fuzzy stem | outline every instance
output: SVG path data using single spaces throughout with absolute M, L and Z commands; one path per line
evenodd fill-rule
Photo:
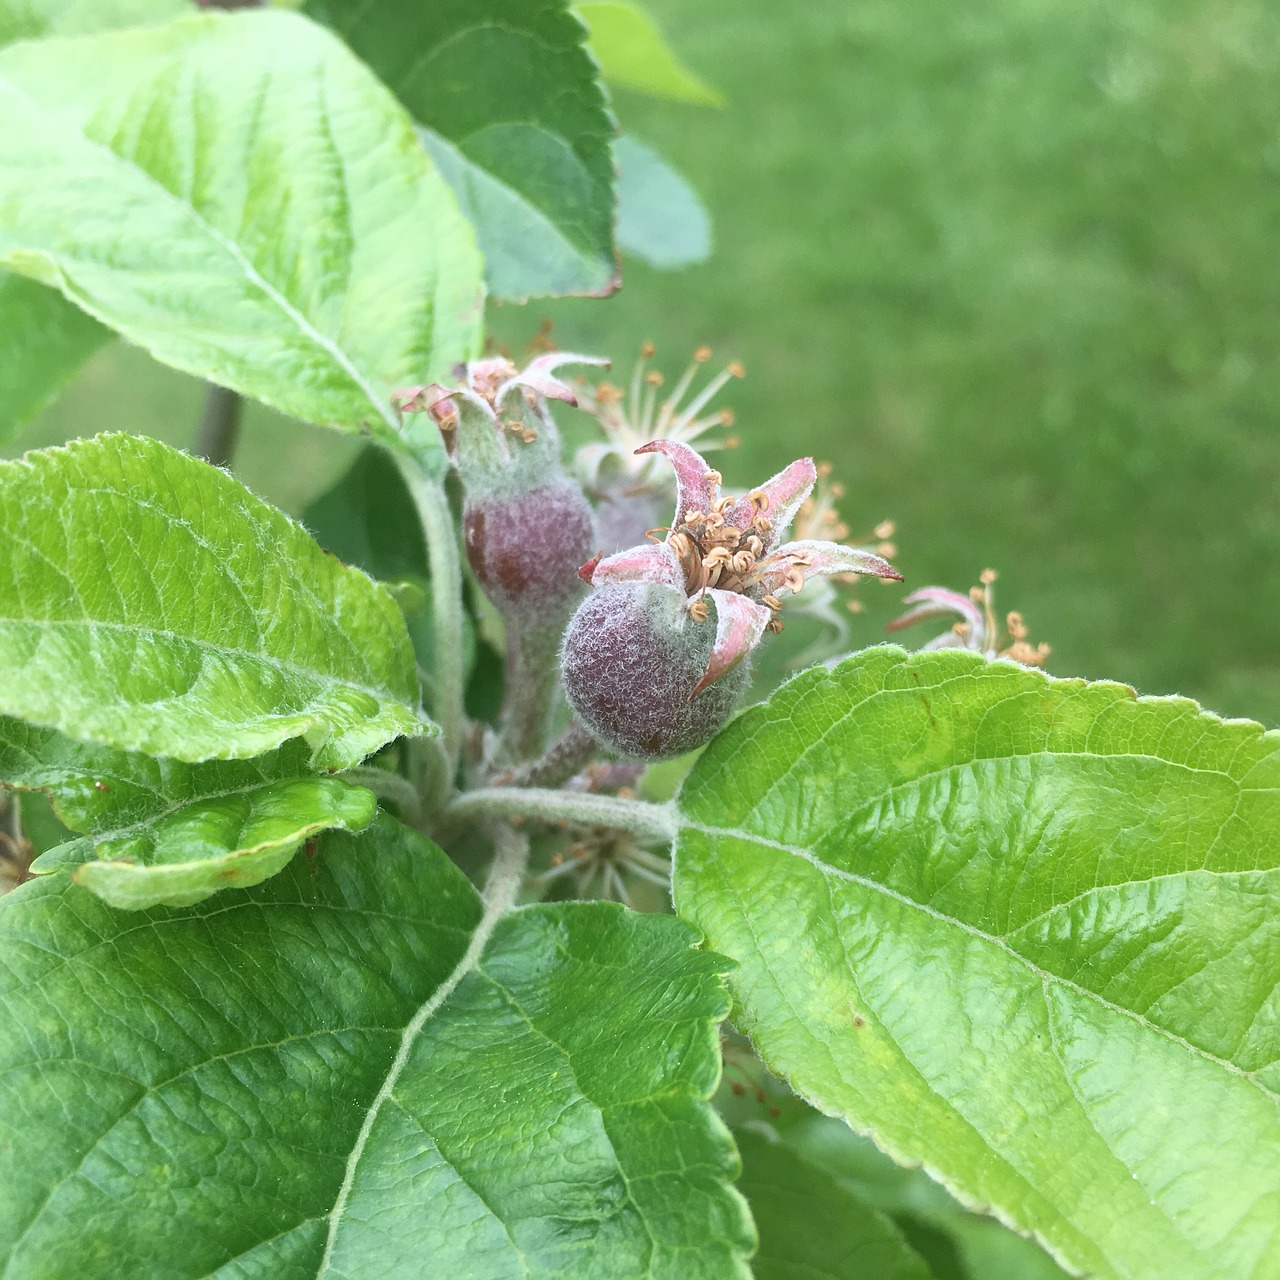
M 206 395 L 205 404 L 198 430 L 195 448 L 197 454 L 216 466 L 225 467 L 230 465 L 238 439 L 244 402 L 238 392 L 210 383 Z
M 558 787 L 586 766 L 601 750 L 599 741 L 576 719 L 571 722 L 558 740 L 536 761 L 501 774 L 493 780 L 495 786 Z
M 445 813 L 445 824 L 454 829 L 477 819 L 518 816 L 551 824 L 567 822 L 606 827 L 628 832 L 649 843 L 670 843 L 677 832 L 674 807 L 610 796 L 534 788 L 492 787 L 468 792 L 455 799 Z
M 527 836 L 514 830 L 504 823 L 494 824 L 492 833 L 495 849 L 495 856 L 483 892 L 487 914 L 492 913 L 500 916 L 510 909 L 526 873 L 530 850 L 530 842 Z
M 417 788 L 405 778 L 389 770 L 375 767 L 355 767 L 344 771 L 339 775 L 344 781 L 367 788 L 379 798 L 391 801 L 400 807 L 408 821 L 415 822 L 420 816 L 421 798 Z
M 462 734 L 464 689 L 462 572 L 455 526 L 443 482 L 428 478 L 409 457 L 393 454 L 419 514 L 425 538 L 430 576 L 433 617 L 434 661 L 432 712 L 442 731 L 440 739 L 447 767 L 443 787 L 446 794 L 452 789 L 457 769 Z
M 510 757 L 519 760 L 531 760 L 544 750 L 550 711 L 559 676 L 557 657 L 561 627 L 523 627 L 509 621 L 506 673 L 506 699 L 503 711 L 503 746 Z

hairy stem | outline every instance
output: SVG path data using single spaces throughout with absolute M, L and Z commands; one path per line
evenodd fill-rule
M 215 466 L 226 467 L 230 465 L 239 436 L 244 401 L 238 392 L 211 383 L 207 390 L 204 408 L 197 433 L 196 452 Z
M 561 736 L 539 759 L 528 764 L 505 772 L 493 779 L 494 785 L 529 787 L 558 787 L 590 763 L 600 752 L 600 744 L 578 720 L 573 719 Z
M 545 746 L 550 711 L 558 680 L 557 656 L 560 628 L 521 627 L 509 622 L 502 742 L 508 756 L 520 760 L 528 760 L 539 755 Z
M 343 780 L 370 790 L 380 799 L 388 800 L 400 807 L 406 820 L 413 824 L 420 816 L 421 797 L 417 788 L 405 778 L 389 770 L 375 767 L 356 767 L 343 771 L 340 775 Z
M 631 833 L 641 840 L 654 843 L 670 843 L 676 832 L 675 812 L 672 806 L 602 795 L 533 788 L 491 787 L 468 792 L 456 798 L 444 814 L 446 829 L 454 830 L 479 819 L 517 816 L 553 824 L 567 821 L 586 825 L 607 827 Z
M 451 789 L 456 775 L 463 725 L 464 678 L 462 572 L 455 526 L 443 482 L 427 478 L 412 459 L 396 453 L 396 460 L 413 500 L 424 531 L 431 583 L 434 649 L 433 694 L 431 712 L 442 728 L 441 741 L 447 769 L 443 785 L 446 795 Z

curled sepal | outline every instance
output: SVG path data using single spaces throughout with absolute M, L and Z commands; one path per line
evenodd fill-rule
M 772 595 L 785 590 L 798 595 L 808 577 L 857 574 L 901 581 L 901 575 L 882 557 L 868 550 L 817 540 L 803 540 L 786 544 L 771 555 L 758 569 L 758 582 Z
M 707 593 L 715 604 L 716 614 L 716 635 L 706 669 L 692 691 L 691 698 L 695 698 L 707 688 L 746 659 L 758 642 L 772 618 L 771 610 L 738 593 L 711 589 Z
M 572 387 L 554 375 L 554 371 L 562 365 L 571 364 L 609 367 L 610 361 L 604 358 L 557 351 L 538 356 L 521 372 L 503 382 L 495 397 L 495 402 L 500 408 L 509 392 L 520 387 L 525 387 L 542 397 L 556 400 L 572 405 L 577 405 L 577 396 Z
M 643 544 L 604 558 L 598 557 L 584 565 L 580 572 L 585 581 L 597 586 L 619 583 L 656 583 L 684 591 L 685 574 L 677 556 L 668 544 L 664 542 Z
M 764 515 L 772 526 L 762 538 L 766 552 L 778 543 L 816 483 L 817 472 L 812 458 L 807 457 L 796 460 L 756 489 L 734 501 L 725 514 L 729 524 L 745 529 Z
M 677 491 L 677 504 L 673 528 L 685 523 L 690 513 L 707 513 L 716 497 L 721 477 L 697 451 L 682 442 L 668 439 L 657 439 L 634 450 L 637 455 L 657 452 L 663 454 L 671 463 L 676 475 Z
M 912 592 L 905 598 L 904 603 L 912 607 L 886 625 L 886 630 L 892 632 L 904 629 L 920 622 L 956 616 L 969 627 L 969 643 L 949 631 L 929 642 L 924 648 L 971 647 L 980 650 L 984 647 L 986 626 L 982 607 L 968 596 L 942 587 L 925 587 Z

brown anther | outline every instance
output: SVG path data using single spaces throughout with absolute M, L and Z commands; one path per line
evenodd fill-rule
M 831 531 L 833 540 L 840 542 L 844 541 L 850 534 L 850 529 L 848 525 L 841 522 L 836 524 Z
M 525 428 L 521 433 L 520 438 L 525 443 L 533 443 L 538 437 L 538 431 L 534 428 Z
M 784 625 L 780 618 L 776 617 L 766 624 L 765 630 L 775 635 L 781 633 L 784 628 Z
M 712 469 L 704 473 L 704 479 L 707 483 L 718 487 L 722 481 L 722 476 L 720 472 Z
M 876 549 L 878 554 L 887 559 L 892 559 L 896 557 L 897 553 L 897 548 L 895 543 L 891 542 L 881 542 Z
M 641 357 L 646 359 L 652 356 L 655 352 L 656 348 L 652 342 L 646 341 L 640 346 L 640 353 Z
M 598 405 L 608 405 L 616 403 L 623 398 L 624 392 L 616 386 L 608 382 L 602 382 L 596 387 L 595 396 Z
M 782 609 L 782 602 L 774 595 L 770 594 L 764 596 L 761 602 L 768 608 L 776 613 Z
M 732 409 L 726 407 L 720 410 L 717 416 L 721 426 L 732 426 L 736 421 L 736 415 Z
M 536 392 L 529 388 L 525 388 L 523 392 L 523 397 L 527 405 L 531 408 L 536 408 L 538 403 L 538 397 Z
M 803 573 L 799 567 L 793 567 L 787 570 L 784 580 L 784 586 L 794 594 L 799 594 L 803 589 L 805 581 Z
M 892 538 L 896 531 L 896 523 L 892 520 L 885 520 L 876 526 L 872 533 L 878 539 L 885 539 Z
M 754 528 L 764 535 L 771 532 L 773 528 L 773 522 L 769 517 L 759 516 L 753 522 Z
M 989 585 L 995 582 L 998 576 L 996 571 L 991 568 L 985 568 L 979 576 L 979 581 L 984 585 Z
M 705 528 L 709 531 L 715 531 L 723 528 L 726 523 L 723 512 L 719 510 L 715 510 L 704 517 L 703 522 Z
M 650 385 L 656 387 L 663 385 L 664 379 L 662 373 L 655 371 L 651 371 L 646 376 L 645 381 Z
M 824 461 L 816 465 L 816 474 L 819 479 L 827 479 L 832 474 L 833 468 L 831 463 Z
M 747 549 L 751 551 L 754 556 L 758 557 L 763 554 L 764 546 L 763 541 L 753 533 L 748 535 L 745 539 L 744 544 Z
M 985 598 L 985 591 L 980 587 L 971 587 L 968 593 L 970 600 L 976 603 L 982 603 Z
M 706 513 L 694 510 L 686 514 L 683 521 L 684 525 L 695 525 L 703 523 L 707 518 Z
M 717 566 L 723 566 L 731 561 L 731 552 L 723 546 L 717 546 L 704 556 L 702 562 L 704 567 L 710 569 Z
M 745 370 L 743 365 L 740 361 L 734 360 L 728 365 L 726 371 L 730 376 L 739 379 L 745 377 Z
M 757 490 L 752 492 L 747 495 L 747 501 L 752 508 L 758 512 L 763 512 L 767 510 L 770 504 L 768 495 L 762 491 Z
M 688 608 L 689 615 L 697 622 L 702 623 L 708 621 L 708 610 L 705 598 L 699 598 L 691 603 Z
M 693 355 L 693 361 L 700 364 L 705 362 L 711 358 L 712 354 L 712 349 L 708 346 L 704 345 L 697 348 Z
M 723 447 L 730 449 L 735 449 L 739 447 L 741 442 L 739 437 L 735 435 L 726 438 L 723 443 Z
M 1018 611 L 1012 611 L 1007 614 L 1006 621 L 1006 628 L 1011 638 L 1016 641 L 1025 640 L 1028 631 L 1022 616 Z
M 846 601 L 846 610 L 853 614 L 859 614 L 864 612 L 865 607 L 862 601 L 857 599 Z
M 730 563 L 735 573 L 740 575 L 748 573 L 755 564 L 755 558 L 749 551 L 741 550 L 732 556 Z

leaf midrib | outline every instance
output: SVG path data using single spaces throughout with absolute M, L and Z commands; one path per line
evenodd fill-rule
M 1054 983 L 1112 1012 L 1124 1017 L 1248 1083 L 1274 1103 L 1280 1103 L 1280 1095 L 1231 1061 L 1217 1056 L 1151 1021 L 1136 1011 L 1126 1008 L 1083 986 L 1041 967 L 1009 945 L 1004 939 L 890 888 L 868 877 L 825 863 L 807 850 L 733 828 L 716 827 L 698 822 L 681 815 L 680 825 L 713 838 L 727 838 L 763 846 L 807 862 L 822 874 L 851 882 L 925 915 L 936 921 L 956 928 L 999 950 L 1025 967 L 1043 983 Z

